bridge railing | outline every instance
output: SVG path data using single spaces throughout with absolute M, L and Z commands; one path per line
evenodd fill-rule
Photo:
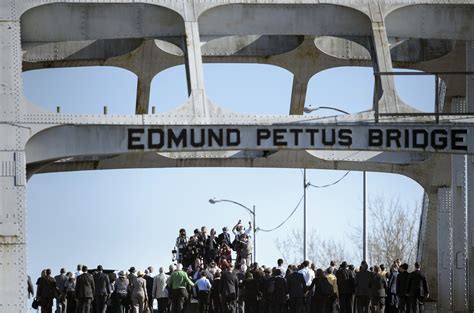
M 470 71 L 435 72 L 415 72 L 395 71 L 390 72 L 373 72 L 376 79 L 380 76 L 435 76 L 435 92 L 434 111 L 433 113 L 427 112 L 406 112 L 402 113 L 396 112 L 389 112 L 379 113 L 379 101 L 374 99 L 375 117 L 375 121 L 378 122 L 380 117 L 388 116 L 389 117 L 434 117 L 434 122 L 439 124 L 440 116 L 474 116 L 474 112 L 444 112 L 444 104 L 446 92 L 446 84 L 440 78 L 440 76 L 460 75 L 467 76 L 474 75 L 474 72 Z

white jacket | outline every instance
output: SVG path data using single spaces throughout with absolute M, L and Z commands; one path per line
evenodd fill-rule
M 167 284 L 166 284 L 168 277 L 165 273 L 161 273 L 154 277 L 154 279 L 152 295 L 154 299 L 163 298 L 167 298 L 168 296 L 168 291 L 166 288 Z

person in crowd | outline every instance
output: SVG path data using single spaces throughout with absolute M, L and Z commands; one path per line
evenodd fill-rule
M 211 308 L 213 313 L 222 313 L 222 306 L 220 296 L 220 289 L 221 275 L 221 271 L 216 271 L 214 275 L 214 278 L 212 282 L 211 295 Z
M 148 268 L 143 272 L 145 273 L 144 278 L 146 282 L 147 291 L 148 307 L 150 308 L 150 312 L 153 312 L 153 299 L 154 301 L 153 292 L 153 287 L 154 279 L 151 275 L 149 270 Z
M 246 313 L 254 313 L 258 312 L 258 302 L 257 302 L 259 294 L 258 282 L 254 278 L 252 272 L 247 272 L 244 279 L 241 284 L 242 288 L 241 293 L 242 293 L 241 297 L 243 300 L 242 302 L 244 306 L 243 306 Z
M 333 274 L 335 275 L 337 271 L 337 266 L 336 262 L 332 260 L 331 262 L 330 260 L 330 265 L 329 267 L 332 273 Z
M 229 232 L 227 227 L 223 227 L 222 229 L 222 233 L 218 235 L 217 242 L 219 246 L 223 246 L 221 245 L 225 244 L 230 247 L 231 243 L 232 243 Z
M 232 231 L 235 236 L 234 242 L 239 240 L 241 235 L 245 234 L 245 235 L 249 236 L 252 230 L 252 224 L 249 220 L 249 226 L 246 230 L 244 227 L 241 223 L 241 221 L 240 219 L 234 227 L 233 227 Z
M 186 230 L 182 228 L 182 229 L 179 230 L 179 235 L 176 240 L 175 247 L 175 249 L 177 253 L 177 262 L 182 264 L 186 247 L 188 243 L 188 240 L 186 236 Z
M 272 269 L 269 268 L 265 268 L 263 272 L 264 272 L 264 275 L 260 283 L 260 291 L 262 296 L 261 299 L 262 304 L 264 313 L 270 313 L 271 311 L 273 294 L 275 289 L 275 283 L 274 279 L 272 275 Z
M 380 271 L 379 275 L 383 277 L 383 278 L 387 278 L 387 272 L 384 264 L 380 264 L 379 269 L 380 267 Z
M 209 312 L 209 308 L 210 292 L 212 286 L 211 283 L 207 277 L 207 272 L 202 270 L 201 274 L 201 278 L 198 279 L 195 283 L 197 294 L 198 301 L 199 305 L 199 313 L 207 313 Z
M 284 260 L 280 258 L 280 259 L 277 260 L 277 266 L 276 268 L 280 270 L 283 276 L 286 272 L 286 268 L 282 265 L 284 264 Z
M 328 281 L 331 285 L 333 289 L 333 293 L 332 294 L 327 301 L 326 306 L 326 313 L 332 313 L 336 312 L 336 306 L 338 299 L 338 292 L 337 279 L 331 267 L 329 267 L 326 271 L 326 277 Z
M 219 254 L 219 258 L 221 263 L 224 259 L 227 262 L 225 263 L 230 263 L 232 260 L 232 254 L 231 256 L 232 251 L 230 247 L 230 246 L 225 243 L 223 243 L 220 247 Z M 222 266 L 219 267 L 222 269 Z
M 83 273 L 82 270 L 82 265 L 80 264 L 78 264 L 76 268 L 76 273 L 75 271 L 74 275 L 76 279 Z
M 355 290 L 357 305 L 357 313 L 368 313 L 369 311 L 370 292 L 369 291 L 369 282 L 371 279 L 373 274 L 368 271 L 368 264 L 364 261 L 362 261 L 359 270 L 356 274 L 355 281 Z
M 66 302 L 67 304 L 66 309 L 66 313 L 74 313 L 76 312 L 77 304 L 75 288 L 76 288 L 76 278 L 75 278 L 73 273 L 69 271 L 66 275 L 68 279 L 65 283 L 64 288 L 65 288 L 66 296 Z
M 252 247 L 249 238 L 246 234 L 242 234 L 237 241 L 237 256 L 236 263 L 239 264 L 246 264 L 246 265 L 250 264 L 250 259 L 252 252 Z
M 423 313 L 423 309 L 424 303 L 425 298 L 429 298 L 429 291 L 427 281 L 425 274 L 421 270 L 421 266 L 417 261 L 414 265 L 415 268 L 413 272 L 410 273 L 408 285 L 408 292 L 410 296 L 411 313 Z
M 95 285 L 93 277 L 88 271 L 88 266 L 83 265 L 81 269 L 81 273 L 79 277 L 76 278 L 76 296 L 78 303 L 77 313 L 90 313 L 91 309 L 91 305 L 93 298 L 95 294 Z
M 223 272 L 221 274 L 221 280 L 219 286 L 219 292 L 221 300 L 222 310 L 223 313 L 234 313 L 236 308 L 236 301 L 238 297 L 239 289 L 239 283 L 237 277 L 233 272 L 233 268 L 232 264 L 228 264 L 224 263 L 222 268 Z
M 369 288 L 371 295 L 371 305 L 373 313 L 384 313 L 385 307 L 385 302 L 387 283 L 385 278 L 381 274 L 381 270 L 379 266 L 374 266 L 374 274 L 371 276 L 371 280 L 369 282 Z
M 399 303 L 399 299 L 397 293 L 397 280 L 399 273 L 397 264 L 394 262 L 391 267 L 388 282 L 387 292 L 388 308 L 388 312 L 391 313 L 398 313 Z
M 103 268 L 102 265 L 98 265 L 96 271 L 93 276 L 95 288 L 94 301 L 95 313 L 106 313 L 107 307 L 107 301 L 112 291 L 109 276 L 103 272 Z
M 193 287 L 194 283 L 190 280 L 186 272 L 183 271 L 183 264 L 178 263 L 175 270 L 169 278 L 167 283 L 171 290 L 171 297 L 172 305 L 171 303 L 172 313 L 183 313 L 184 311 L 185 303 L 188 298 L 188 294 L 187 290 L 188 286 Z
M 131 301 L 133 313 L 142 313 L 145 311 L 145 307 L 148 306 L 148 297 L 146 285 L 146 281 L 144 278 L 144 272 L 138 271 L 136 277 L 133 277 L 133 279 L 130 283 L 131 287 L 130 286 L 131 294 Z
M 127 299 L 128 293 L 129 281 L 124 271 L 119 271 L 118 278 L 115 282 L 114 286 L 114 290 L 112 294 L 112 313 L 126 313 L 126 309 L 129 304 Z
M 304 313 L 305 311 L 304 299 L 306 290 L 307 288 L 305 279 L 302 273 L 298 272 L 296 266 L 292 265 L 293 266 L 289 266 L 291 273 L 287 279 L 289 299 L 289 303 L 290 313 Z
M 344 260 L 340 266 L 336 273 L 338 288 L 340 311 L 342 313 L 352 313 L 353 305 L 354 283 L 355 285 L 353 273 L 347 268 L 347 264 Z
M 276 268 L 273 274 L 274 276 L 274 291 L 272 295 L 272 313 L 286 313 L 287 309 L 288 296 L 288 292 L 287 283 L 285 277 L 283 276 L 283 272 L 280 268 Z
M 46 268 L 45 272 L 45 276 L 40 279 L 39 282 L 37 292 L 37 298 L 40 302 L 41 309 L 41 313 L 52 313 L 53 299 L 59 295 L 59 291 L 55 279 L 51 275 L 51 270 Z
M 28 299 L 30 299 L 30 297 L 34 297 L 35 294 L 34 289 L 30 275 L 27 275 L 27 285 Z
M 304 303 L 305 301 L 305 309 L 307 313 L 311 312 L 311 306 L 312 292 L 309 288 L 310 284 L 311 285 L 314 278 L 313 273 L 310 267 L 311 263 L 310 261 L 306 260 L 301 264 L 301 268 L 299 271 L 303 276 L 305 280 L 306 286 L 308 288 L 306 293 Z
M 59 291 L 59 293 L 56 299 L 56 313 L 65 313 L 66 305 L 66 297 L 65 284 L 68 280 L 68 278 L 66 275 L 66 270 L 63 268 L 60 269 L 60 274 L 55 276 L 54 278 Z
M 218 254 L 218 240 L 216 236 L 216 232 L 214 228 L 210 229 L 210 234 L 207 238 L 205 242 L 205 260 L 206 264 L 208 264 L 214 261 L 216 261 Z
M 168 279 L 168 275 L 164 273 L 164 269 L 160 266 L 158 275 L 154 277 L 152 292 L 152 298 L 157 299 L 158 305 L 158 313 L 165 313 L 169 305 L 169 295 L 166 283 Z
M 409 313 L 410 311 L 410 303 L 408 293 L 408 286 L 410 274 L 408 272 L 408 268 L 409 268 L 408 264 L 405 263 L 400 265 L 399 270 L 399 274 L 397 278 L 396 287 L 397 293 L 399 300 L 399 312 L 402 313 Z
M 329 298 L 333 295 L 334 291 L 333 287 L 324 274 L 323 269 L 317 269 L 315 276 L 309 289 L 312 290 L 313 297 L 312 298 L 311 313 L 326 313 L 326 306 Z

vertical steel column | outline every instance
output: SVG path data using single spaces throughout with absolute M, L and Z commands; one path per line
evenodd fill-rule
M 307 209 L 306 203 L 307 205 L 306 198 L 307 181 L 306 178 L 306 169 L 305 167 L 303 177 L 304 175 L 303 183 L 304 193 L 303 198 L 304 196 L 303 218 L 303 260 L 304 262 L 307 258 L 307 218 L 306 220 L 307 214 L 306 208 Z
M 366 171 L 363 171 L 363 260 L 367 262 L 367 249 L 368 245 L 367 234 L 367 186 Z
M 469 310 L 474 311 L 474 162 L 474 156 L 467 156 L 466 166 L 467 182 L 466 193 L 467 197 L 468 213 L 468 258 L 469 262 L 468 266 L 469 300 Z M 474 75 L 468 75 L 466 78 L 466 94 L 467 92 L 466 102 L 467 112 L 474 112 Z M 474 41 L 466 41 L 466 71 L 474 71 Z
M 23 128 L 16 126 L 15 123 L 20 121 L 23 110 L 21 73 L 22 69 L 22 54 L 21 49 L 20 26 L 19 21 L 7 21 L 0 21 L 0 156 L 0 312 L 7 313 L 27 312 L 26 271 L 26 211 L 25 206 L 26 184 L 24 144 L 28 135 Z
M 467 269 L 467 214 L 466 191 L 466 155 L 452 155 L 451 160 L 452 165 L 451 167 L 452 171 L 451 188 L 453 216 L 453 308 L 455 312 L 468 312 L 468 292 Z M 452 103 L 452 112 L 464 112 L 466 106 L 465 99 L 461 98 L 453 98 Z
M 452 209 L 451 188 L 438 188 L 438 209 L 437 226 L 438 258 L 438 312 L 452 312 L 452 268 L 453 264 L 452 257 Z
M 454 312 L 468 312 L 467 285 L 467 209 L 465 189 L 466 182 L 465 169 L 465 165 L 466 156 L 460 155 L 452 155 L 452 179 L 451 192 L 452 194 L 453 226 L 453 304 Z

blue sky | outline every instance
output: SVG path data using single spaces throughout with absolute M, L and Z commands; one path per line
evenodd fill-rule
M 106 268 L 120 269 L 168 266 L 171 262 L 171 252 L 179 228 L 184 227 L 189 232 L 204 225 L 219 230 L 224 226 L 232 227 L 238 219 L 249 220 L 248 213 L 235 205 L 223 203 L 212 205 L 207 202 L 211 197 L 231 199 L 257 208 L 257 226 L 268 229 L 277 225 L 288 216 L 302 195 L 302 169 L 208 168 L 169 168 L 156 169 L 92 171 L 35 175 L 28 183 L 28 272 L 35 279 L 43 268 L 51 268 L 55 274 L 62 266 L 72 271 L 78 263 L 94 267 L 101 263 Z M 134 111 L 137 77 L 128 71 L 109 67 L 79 68 L 38 70 L 24 73 L 24 93 L 30 102 L 54 112 L 59 105 L 62 113 L 99 114 L 107 104 L 109 114 L 132 114 Z M 265 65 L 233 65 L 211 64 L 204 67 L 207 95 L 214 102 L 232 111 L 255 114 L 288 114 L 293 74 L 279 68 Z M 308 190 L 308 228 L 316 230 L 323 239 L 333 238 L 344 242 L 346 249 L 354 254 L 355 246 L 349 238 L 353 228 L 360 226 L 362 217 L 362 172 L 352 172 L 338 184 L 329 188 Z M 373 77 L 371 68 L 339 68 L 321 72 L 309 82 L 306 104 L 334 106 L 352 113 L 370 109 L 372 101 Z M 184 67 L 179 65 L 157 75 L 153 82 L 150 103 L 162 112 L 171 110 L 185 101 L 187 96 Z M 377 173 L 368 173 L 369 198 L 381 193 L 387 197 L 400 196 L 404 204 L 412 207 L 421 202 L 423 190 L 417 183 L 400 175 Z M 403 100 L 421 110 L 432 111 L 434 99 L 434 80 L 429 77 L 397 77 L 398 92 Z M 275 246 L 275 240 L 302 226 L 303 216 L 301 207 L 287 224 L 273 233 L 258 233 L 258 262 L 272 266 L 280 256 Z M 315 185 L 327 184 L 341 177 L 345 171 L 308 170 L 308 180 Z M 335 112 L 320 112 L 330 115 Z

